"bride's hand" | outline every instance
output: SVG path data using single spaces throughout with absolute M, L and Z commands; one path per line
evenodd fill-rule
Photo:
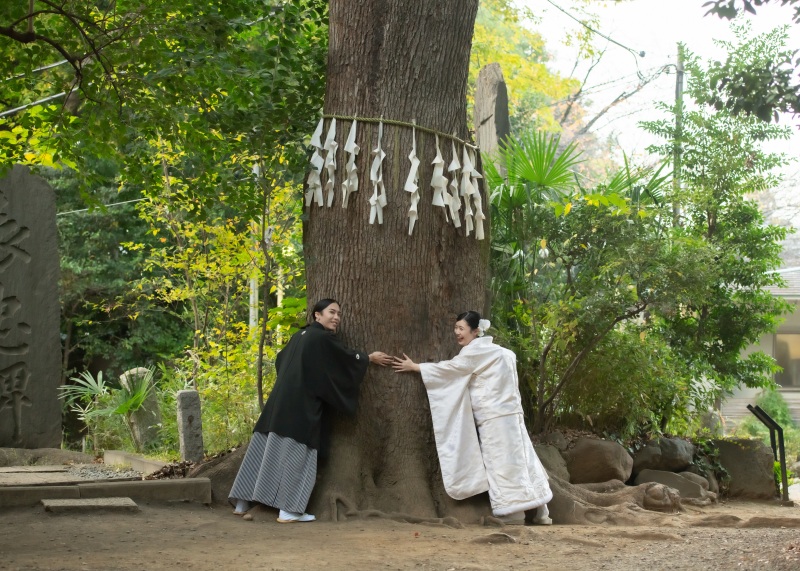
M 392 365 L 396 372 L 419 372 L 420 368 L 418 364 L 413 361 L 403 352 L 403 360 L 398 357 L 394 357 L 394 361 Z

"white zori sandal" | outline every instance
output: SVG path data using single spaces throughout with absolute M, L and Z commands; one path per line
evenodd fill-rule
M 299 513 L 280 510 L 277 520 L 278 523 L 287 523 L 310 522 L 315 521 L 317 518 L 313 515 L 305 513 Z

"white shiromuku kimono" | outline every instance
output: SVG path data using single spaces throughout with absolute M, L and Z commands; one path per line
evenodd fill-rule
M 536 454 L 524 424 L 515 355 L 512 351 L 494 344 L 491 337 L 479 337 L 470 342 L 452 360 L 435 363 L 420 363 L 420 371 L 429 397 L 436 443 L 445 488 L 448 495 L 459 501 L 488 490 L 494 515 L 499 517 L 546 505 L 552 498 L 546 472 Z

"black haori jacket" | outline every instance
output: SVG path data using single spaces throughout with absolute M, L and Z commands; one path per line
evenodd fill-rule
M 315 322 L 293 335 L 286 347 L 278 353 L 275 364 L 278 377 L 254 430 L 266 434 L 272 432 L 284 437 L 288 437 L 313 449 L 320 450 L 323 414 L 328 407 L 350 414 L 356 412 L 360 384 L 369 366 L 369 357 L 366 353 L 348 348 L 331 332 Z M 325 449 L 320 453 L 325 456 Z

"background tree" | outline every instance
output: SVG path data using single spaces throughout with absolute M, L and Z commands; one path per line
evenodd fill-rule
M 9 107 L 0 118 L 0 160 L 5 167 L 16 162 L 37 166 L 58 165 L 75 168 L 69 178 L 91 204 L 111 202 L 108 174 L 95 166 L 107 163 L 124 197 L 137 200 L 146 225 L 126 224 L 127 233 L 103 233 L 103 251 L 120 252 L 153 271 L 131 285 L 129 276 L 104 274 L 103 280 L 127 280 L 128 290 L 116 298 L 112 283 L 95 286 L 104 299 L 101 310 L 119 317 L 120 331 L 160 331 L 163 343 L 182 344 L 188 331 L 194 351 L 185 357 L 173 348 L 166 368 L 177 387 L 223 372 L 223 382 L 201 383 L 231 397 L 219 419 L 243 407 L 231 400 L 234 394 L 244 399 L 269 387 L 269 370 L 257 356 L 268 352 L 274 336 L 294 323 L 301 302 L 271 313 L 278 299 L 301 295 L 304 284 L 297 267 L 302 248 L 298 234 L 300 213 L 295 208 L 306 163 L 304 139 L 311 132 L 323 93 L 323 76 L 327 39 L 326 2 L 312 0 L 275 5 L 248 0 L 224 3 L 189 0 L 166 5 L 158 2 L 69 4 L 40 2 L 31 21 L 27 4 L 0 7 L 0 46 L 4 55 L 0 67 L 9 81 L 0 85 L 0 98 Z M 82 323 L 82 339 L 105 339 L 96 306 L 82 303 L 72 321 Z M 248 322 L 248 276 L 262 289 L 261 336 L 253 341 Z M 84 278 L 100 276 L 88 263 L 79 264 L 76 255 L 68 272 L 77 289 Z M 86 234 L 79 223 L 63 225 L 65 243 L 79 247 Z M 172 325 L 188 314 L 192 325 L 175 332 L 158 320 L 169 312 Z M 200 268 L 199 252 L 214 260 L 227 262 Z M 231 277 L 231 265 L 242 269 L 242 279 Z M 226 391 L 224 380 L 235 380 L 235 390 Z M 239 240 L 238 250 L 232 253 L 232 235 Z M 224 427 L 218 432 L 229 437 L 236 432 Z M 251 425 L 252 409 L 241 423 Z M 157 348 L 154 340 L 139 346 Z M 33 20 L 34 34 L 25 31 Z M 135 337 L 118 343 L 144 341 Z M 248 386 L 239 382 L 247 374 Z
M 703 239 L 714 251 L 713 273 L 704 295 L 688 304 L 680 312 L 664 314 L 665 333 L 674 349 L 695 367 L 694 377 L 709 379 L 722 392 L 741 385 L 752 387 L 771 385 L 775 366 L 772 358 L 758 351 L 743 357 L 741 352 L 766 332 L 774 330 L 778 319 L 789 308 L 784 301 L 772 295 L 766 288 L 781 284 L 781 277 L 773 271 L 780 267 L 781 240 L 786 236 L 786 229 L 766 224 L 757 204 L 746 195 L 770 188 L 779 181 L 772 170 L 786 163 L 785 155 L 765 152 L 761 147 L 765 141 L 788 138 L 788 129 L 765 123 L 753 116 L 733 116 L 724 109 L 718 110 L 708 104 L 712 97 L 708 69 L 687 49 L 686 69 L 687 85 L 686 94 L 696 104 L 683 112 L 683 132 L 676 142 L 673 118 L 643 124 L 647 130 L 664 138 L 667 142 L 652 149 L 666 158 L 671 156 L 676 144 L 682 147 L 681 192 L 673 198 L 683 212 L 674 231 L 678 238 Z M 742 69 L 751 68 L 783 49 L 784 32 L 777 31 L 753 37 L 746 26 L 734 26 L 737 42 L 722 44 Z M 663 110 L 673 113 L 673 107 L 662 105 Z
M 147 236 L 147 224 L 137 216 L 132 192 L 119 192 L 114 184 L 115 164 L 107 162 L 94 168 L 107 174 L 106 185 L 95 187 L 96 197 L 105 204 L 120 203 L 114 207 L 89 211 L 79 193 L 80 182 L 70 169 L 50 170 L 43 173 L 56 192 L 61 270 L 60 292 L 63 353 L 62 385 L 76 368 L 105 369 L 107 376 L 113 381 L 125 370 L 140 366 L 147 366 L 178 353 L 187 340 L 186 331 L 172 315 L 174 307 L 136 304 L 131 294 L 131 284 L 137 281 L 144 270 L 145 258 L 142 252 L 124 248 L 122 244 L 137 236 L 151 244 L 157 240 Z M 126 299 L 128 303 L 120 304 L 119 299 Z
M 796 114 L 800 113 L 800 82 L 797 76 L 797 70 L 800 65 L 800 58 L 796 58 L 797 51 L 783 49 L 751 67 L 742 66 L 739 58 L 732 53 L 724 63 L 718 61 L 709 69 L 707 78 L 712 89 L 709 99 L 719 111 L 723 108 L 736 115 L 741 113 L 755 116 L 764 121 L 777 121 L 781 112 Z M 709 8 L 708 13 L 722 18 L 733 19 L 742 11 L 756 14 L 756 8 L 770 4 L 794 8 L 792 19 L 795 24 L 800 23 L 800 3 L 796 0 L 710 0 L 703 5 Z

